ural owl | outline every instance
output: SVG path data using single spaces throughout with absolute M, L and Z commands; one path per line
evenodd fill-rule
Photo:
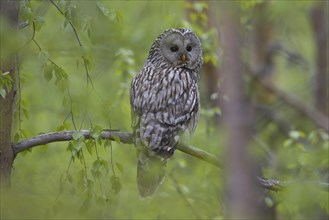
M 190 29 L 184 28 L 177 29 L 168 29 L 158 36 L 150 49 L 148 57 L 143 67 L 135 76 L 131 84 L 130 95 L 130 99 L 132 115 L 132 125 L 135 145 L 137 149 L 137 182 L 140 197 L 152 196 L 164 179 L 166 162 L 173 154 L 176 148 L 181 134 L 188 128 L 192 132 L 195 130 L 199 116 L 200 104 L 198 86 L 200 68 L 202 64 L 202 48 L 199 38 Z

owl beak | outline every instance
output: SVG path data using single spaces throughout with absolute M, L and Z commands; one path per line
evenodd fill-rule
M 182 63 L 185 64 L 186 64 L 187 58 L 186 60 L 186 55 L 184 53 L 181 57 Z

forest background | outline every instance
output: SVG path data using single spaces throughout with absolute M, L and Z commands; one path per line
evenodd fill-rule
M 329 214 L 328 77 L 328 2 L 324 1 L 65 1 L 1 1 L 0 127 L 1 151 L 1 219 L 125 218 L 140 219 L 150 218 L 221 219 L 231 217 L 245 218 L 262 216 L 271 219 L 327 219 Z M 143 65 L 154 39 L 164 30 L 173 27 L 187 27 L 194 30 L 202 42 L 204 63 L 201 73 L 201 116 L 195 134 L 186 137 L 184 149 L 193 149 L 187 153 L 177 150 L 173 158 L 167 163 L 167 179 L 153 198 L 142 200 L 138 197 L 136 185 L 136 154 L 132 144 L 126 144 L 121 132 L 131 132 L 129 93 L 131 79 Z M 70 140 L 21 149 L 17 143 L 38 135 L 72 130 Z M 114 132 L 110 140 L 101 138 L 103 129 L 107 132 Z M 12 116 L 5 111 L 11 100 L 14 107 Z M 90 128 L 90 136 L 84 136 L 81 132 Z M 189 145 L 204 150 L 199 151 Z

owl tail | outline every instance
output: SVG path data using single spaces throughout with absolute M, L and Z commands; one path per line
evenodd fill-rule
M 153 195 L 157 190 L 164 180 L 165 176 L 165 173 L 166 161 L 157 156 L 153 156 L 149 155 L 149 153 L 141 151 L 137 151 L 137 161 L 138 159 L 137 166 L 137 181 L 138 189 L 140 197 L 148 197 Z

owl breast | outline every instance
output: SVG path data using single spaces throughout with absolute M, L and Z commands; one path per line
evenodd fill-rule
M 151 65 L 145 65 L 141 72 L 136 75 L 132 83 L 131 101 L 133 113 L 135 118 L 133 125 L 136 132 L 135 136 L 140 139 L 141 143 L 156 154 L 165 157 L 169 157 L 174 153 L 180 134 L 188 128 L 192 131 L 194 131 L 199 115 L 198 74 L 191 70 L 183 68 L 169 68 L 163 69 L 155 68 Z

